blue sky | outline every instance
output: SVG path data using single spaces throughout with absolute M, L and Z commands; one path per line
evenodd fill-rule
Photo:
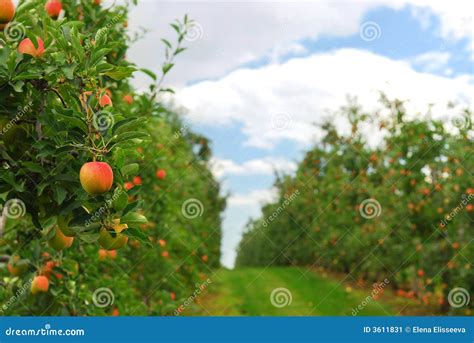
M 346 94 L 356 95 L 366 109 L 377 109 L 377 91 L 382 90 L 390 96 L 410 99 L 409 109 L 414 113 L 426 110 L 428 103 L 439 105 L 439 116 L 456 115 L 443 110 L 448 100 L 458 100 L 470 106 L 474 94 L 473 61 L 473 12 L 470 3 L 453 1 L 448 4 L 418 1 L 349 1 L 331 2 L 319 1 L 297 2 L 239 2 L 225 3 L 218 1 L 143 2 L 132 13 L 131 28 L 146 27 L 151 31 L 134 49 L 130 58 L 141 66 L 157 69 L 161 56 L 160 48 L 150 48 L 163 35 L 169 35 L 169 30 L 162 24 L 187 13 L 196 20 L 195 35 L 188 39 L 189 50 L 177 62 L 177 71 L 167 82 L 178 90 L 174 102 L 184 109 L 185 118 L 195 130 L 211 138 L 214 155 L 213 170 L 223 184 L 224 191 L 231 193 L 224 223 L 224 236 L 222 246 L 223 264 L 232 267 L 236 248 L 247 218 L 258 216 L 261 202 L 272 199 L 273 169 L 290 174 L 306 149 L 318 140 L 318 131 L 311 123 L 318 122 L 343 105 Z M 137 87 L 144 87 L 144 79 L 136 78 Z

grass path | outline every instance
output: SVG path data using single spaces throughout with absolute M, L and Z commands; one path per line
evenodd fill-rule
M 197 299 L 195 308 L 190 310 L 187 314 L 194 315 L 232 316 L 245 315 L 255 316 L 262 315 L 274 316 L 345 315 L 352 315 L 353 310 L 371 295 L 371 289 L 353 289 L 338 281 L 315 273 L 302 268 L 292 267 L 273 267 L 269 268 L 245 268 L 233 270 L 220 269 L 212 278 L 212 282 L 208 287 L 205 293 Z M 394 315 L 398 312 L 392 305 L 381 300 L 377 301 L 370 299 L 365 307 L 360 311 L 358 315 Z M 278 299 L 283 303 L 288 303 L 291 295 L 291 303 L 281 307 L 274 306 L 270 299 L 272 291 L 277 288 L 283 288 L 287 290 L 281 292 L 280 298 L 276 297 L 274 303 L 279 304 Z

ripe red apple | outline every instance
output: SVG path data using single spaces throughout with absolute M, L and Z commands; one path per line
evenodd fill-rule
M 41 38 L 37 38 L 38 47 L 36 48 L 32 41 L 28 38 L 26 38 L 22 40 L 18 46 L 18 52 L 22 54 L 27 54 L 32 56 L 36 58 L 41 57 L 44 53 L 45 48 L 44 47 L 44 43 L 42 39 Z
M 132 104 L 133 102 L 133 97 L 131 95 L 127 94 L 128 95 L 124 95 L 122 99 L 123 99 L 123 101 L 129 104 Z
M 46 263 L 41 269 L 39 274 L 44 276 L 50 279 L 52 271 L 53 271 L 54 267 L 56 267 L 56 263 L 53 261 L 47 261 Z
M 142 180 L 140 176 L 135 176 L 132 181 L 134 185 L 140 185 L 142 184 Z
M 55 234 L 48 242 L 51 247 L 57 251 L 60 251 L 66 248 L 68 248 L 73 244 L 74 238 L 75 237 L 69 237 L 65 236 L 63 232 L 58 228 L 60 227 L 56 227 L 56 231 Z
M 113 106 L 112 101 L 109 95 L 106 94 L 102 96 L 99 101 L 99 105 L 102 107 L 111 106 Z
M 101 247 L 102 246 L 104 249 L 109 250 L 114 250 L 119 249 L 126 245 L 128 238 L 129 237 L 121 233 L 117 233 L 112 231 L 107 230 L 106 228 L 102 228 L 100 232 L 100 236 L 98 241 Z
M 14 256 L 11 261 L 7 264 L 7 268 L 11 275 L 16 276 L 20 276 L 24 274 L 27 271 L 28 267 L 28 260 L 23 260 L 18 256 Z
M 127 191 L 133 188 L 134 186 L 135 185 L 131 182 L 126 182 L 124 185 L 124 187 Z
M 107 250 L 103 249 L 99 249 L 98 256 L 99 254 L 99 261 L 105 261 L 107 257 Z
M 62 5 L 61 1 L 57 0 L 49 0 L 45 5 L 45 9 L 49 16 L 55 19 L 56 18 L 58 17 L 62 9 Z
M 36 276 L 33 280 L 31 286 L 31 290 L 32 294 L 36 294 L 40 292 L 47 292 L 49 288 L 49 281 L 47 277 L 43 276 L 39 275 L 41 276 Z
M 161 180 L 165 179 L 166 175 L 166 171 L 163 169 L 158 169 L 156 172 L 156 177 Z
M 105 249 L 99 249 L 99 259 L 100 261 L 104 261 L 109 258 L 112 259 L 116 259 L 117 255 L 117 251 L 115 250 L 111 250 L 109 251 Z
M 80 173 L 80 181 L 83 188 L 87 193 L 95 195 L 104 193 L 110 190 L 112 186 L 113 182 L 113 172 L 111 167 L 107 163 L 103 162 L 89 162 L 84 164 L 81 168 Z
M 3 29 L 13 18 L 15 14 L 15 6 L 12 0 L 0 0 L 0 29 Z

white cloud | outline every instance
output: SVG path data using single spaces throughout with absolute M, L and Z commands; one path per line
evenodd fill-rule
M 211 168 L 214 175 L 218 178 L 229 175 L 273 175 L 274 171 L 283 172 L 291 172 L 296 170 L 296 163 L 283 158 L 266 157 L 261 159 L 254 159 L 246 161 L 240 164 L 228 159 L 223 159 L 213 158 L 211 161 Z
M 444 1 L 416 0 L 412 0 L 407 2 L 419 7 L 418 14 L 422 13 L 423 9 L 438 17 L 441 25 L 440 34 L 445 38 L 457 40 L 464 38 L 473 39 L 473 17 L 474 5 L 472 1 L 458 0 Z M 426 17 L 426 12 L 423 13 Z
M 306 38 L 315 39 L 322 36 L 342 37 L 357 33 L 361 19 L 367 11 L 388 1 L 371 1 L 332 2 L 326 1 L 168 1 L 141 1 L 138 7 L 134 8 L 131 13 L 130 26 L 131 31 L 136 31 L 140 26 L 150 29 L 148 35 L 143 39 L 138 41 L 129 52 L 129 58 L 141 66 L 157 70 L 163 57 L 163 45 L 159 40 L 163 35 L 173 40 L 173 31 L 167 24 L 177 18 L 182 18 L 186 12 L 201 25 L 202 29 L 201 39 L 191 42 L 185 42 L 189 49 L 176 60 L 181 67 L 173 71 L 167 80 L 168 83 L 178 86 L 192 80 L 220 77 L 243 64 L 276 54 L 289 53 L 302 53 L 301 46 L 298 47 L 298 42 Z M 137 83 L 140 88 L 144 80 L 139 76 Z M 393 2 L 391 6 L 399 8 L 404 5 Z
M 235 2 L 217 1 L 188 1 L 142 1 L 131 11 L 130 26 L 132 32 L 143 26 L 150 31 L 145 38 L 138 41 L 129 52 L 129 58 L 142 67 L 158 70 L 160 62 L 163 58 L 163 45 L 159 39 L 163 37 L 173 39 L 173 30 L 169 28 L 168 23 L 189 13 L 202 27 L 201 39 L 185 44 L 190 47 L 187 52 L 178 57 L 177 62 L 180 67 L 173 71 L 167 80 L 169 84 L 180 86 L 190 81 L 221 77 L 244 63 L 255 61 L 267 56 L 274 61 L 280 56 L 288 53 L 298 55 L 306 52 L 300 42 L 305 39 L 314 40 L 323 36 L 330 37 L 344 37 L 357 34 L 364 17 L 369 11 L 384 6 L 397 10 L 410 4 L 414 16 L 425 26 L 433 24 L 438 17 L 440 22 L 439 35 L 447 39 L 447 44 L 465 38 L 473 43 L 472 20 L 472 1 L 386 0 L 358 1 L 239 1 Z M 140 88 L 149 81 L 144 75 L 137 75 L 136 85 Z M 381 27 L 383 36 L 384 27 L 380 22 Z
M 446 70 L 447 63 L 450 61 L 451 55 L 449 52 L 431 51 L 416 56 L 408 60 L 409 63 L 415 67 L 421 67 L 423 72 L 435 72 L 439 71 L 443 69 Z
M 444 114 L 446 104 L 450 101 L 460 101 L 470 105 L 474 95 L 473 76 L 464 76 L 449 78 L 415 71 L 407 62 L 393 60 L 370 52 L 353 49 L 342 49 L 335 51 L 317 54 L 303 58 L 293 59 L 283 64 L 266 66 L 258 69 L 244 69 L 238 70 L 219 80 L 202 82 L 182 89 L 175 98 L 189 110 L 189 116 L 193 121 L 210 125 L 226 125 L 232 123 L 243 124 L 242 132 L 247 136 L 246 144 L 262 148 L 273 148 L 275 144 L 287 139 L 307 145 L 318 132 L 313 124 L 327 117 L 327 111 L 335 111 L 346 102 L 346 95 L 358 96 L 359 103 L 367 110 L 378 108 L 378 92 L 383 91 L 390 97 L 396 97 L 403 100 L 409 100 L 407 106 L 409 111 L 425 113 L 429 104 L 434 104 L 433 113 Z
M 275 200 L 277 195 L 277 189 L 272 188 L 270 189 L 264 189 L 254 190 L 248 193 L 244 194 L 234 194 L 228 198 L 227 203 L 228 207 L 240 207 L 244 206 L 245 207 L 260 208 L 261 204 L 268 203 Z

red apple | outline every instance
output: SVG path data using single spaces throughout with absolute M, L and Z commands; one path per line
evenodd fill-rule
M 53 261 L 47 261 L 45 265 L 41 268 L 39 274 L 44 276 L 50 279 L 52 271 L 53 271 L 54 267 L 56 267 L 56 263 Z
M 103 261 L 106 260 L 107 256 L 107 250 L 103 249 L 99 249 L 99 253 L 98 251 L 99 257 L 99 261 Z
M 112 186 L 113 182 L 113 173 L 112 169 L 108 163 L 102 162 L 89 162 L 84 164 L 81 168 L 80 173 L 80 181 L 83 188 L 87 193 L 95 195 L 104 193 L 110 190 Z
M 44 53 L 44 43 L 42 39 L 41 38 L 37 38 L 38 48 L 37 46 L 37 49 L 31 40 L 32 39 L 26 38 L 22 40 L 18 46 L 18 52 L 22 54 L 28 54 L 36 58 L 41 57 Z
M 41 276 L 36 276 L 33 280 L 31 286 L 31 290 L 32 294 L 36 294 L 40 292 L 47 292 L 49 288 L 49 281 L 47 277 L 43 276 L 39 275 Z
M 60 251 L 71 246 L 74 240 L 74 237 L 68 237 L 61 231 L 59 227 L 56 227 L 56 231 L 55 234 L 48 242 L 51 247 L 57 251 Z
M 142 184 L 142 180 L 140 176 L 135 176 L 133 179 L 133 184 L 136 185 L 140 185 Z
M 53 18 L 57 18 L 59 15 L 62 9 L 62 5 L 61 1 L 57 0 L 49 0 L 45 5 L 45 9 L 49 16 Z
M 14 4 L 12 0 L 0 0 L 0 29 L 3 29 L 6 25 L 8 23 L 12 20 L 15 14 L 15 8 Z
M 123 101 L 129 104 L 132 104 L 133 102 L 133 97 L 131 95 L 127 94 L 128 95 L 124 95 L 122 99 L 123 99 Z
M 99 101 L 99 105 L 102 107 L 111 106 L 113 106 L 112 101 L 109 95 L 106 94 L 102 96 Z
M 156 177 L 161 180 L 165 179 L 166 175 L 166 171 L 163 169 L 158 169 L 156 172 Z

